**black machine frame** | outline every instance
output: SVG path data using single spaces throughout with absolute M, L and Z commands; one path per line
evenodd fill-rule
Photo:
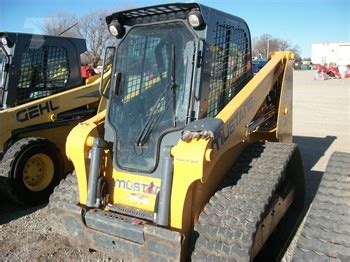
M 6 51 L 8 59 L 6 69 L 1 102 L 1 108 L 7 108 L 17 106 L 37 99 L 45 96 L 64 91 L 71 88 L 82 85 L 83 81 L 80 71 L 81 64 L 79 55 L 87 51 L 86 43 L 84 39 L 42 35 L 20 33 L 4 32 L 0 32 L 0 39 L 6 38 L 7 45 L 0 43 L 2 49 Z M 57 66 L 64 66 L 64 71 L 65 76 L 60 78 L 56 83 L 50 85 L 48 78 L 56 76 L 60 73 Z M 38 78 L 39 73 L 42 80 L 39 86 L 38 81 L 33 81 L 33 78 Z M 47 68 L 50 64 L 57 68 L 49 72 Z M 30 75 L 31 80 L 23 79 L 23 74 Z M 37 92 L 37 97 L 29 95 L 34 92 Z M 35 75 L 34 69 L 38 70 Z

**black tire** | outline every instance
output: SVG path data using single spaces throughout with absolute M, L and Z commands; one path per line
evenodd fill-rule
M 6 182 L 5 190 L 6 197 L 22 205 L 36 205 L 47 201 L 54 188 L 64 176 L 64 161 L 59 149 L 57 148 L 55 144 L 45 139 L 36 137 L 31 137 L 19 140 L 9 147 L 3 156 L 0 167 L 0 175 Z M 47 180 L 47 186 L 45 183 L 43 188 L 38 188 L 36 191 L 26 185 L 25 180 L 27 178 L 24 174 L 27 161 L 38 154 L 39 154 L 52 164 L 53 171 L 49 173 L 51 178 Z M 43 174 L 44 177 L 47 174 Z
M 334 152 L 328 163 L 317 193 L 310 208 L 310 210 L 296 247 L 293 259 L 295 261 L 350 261 L 350 154 L 346 153 Z
M 69 233 L 65 230 L 66 228 L 61 220 L 62 216 L 61 212 L 66 209 L 70 205 L 76 206 L 79 202 L 79 194 L 77 178 L 75 172 L 68 174 L 66 178 L 61 181 L 58 186 L 55 187 L 54 191 L 51 195 L 49 200 L 48 209 L 50 224 L 54 232 L 64 236 L 69 237 Z
M 275 193 L 280 193 L 281 190 L 285 188 L 286 181 L 290 181 L 294 184 L 296 206 L 300 209 L 303 209 L 304 203 L 304 179 L 302 166 L 299 152 L 295 144 L 269 143 L 263 145 L 252 145 L 240 156 L 223 185 L 210 200 L 200 215 L 199 219 L 195 226 L 192 241 L 192 246 L 193 252 L 191 257 L 193 261 L 219 261 L 223 260 L 232 261 L 249 261 L 253 260 L 252 249 L 260 222 L 264 219 L 270 208 L 270 203 Z M 291 168 L 295 168 L 296 172 L 290 172 Z

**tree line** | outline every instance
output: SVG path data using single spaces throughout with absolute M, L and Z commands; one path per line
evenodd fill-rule
M 300 48 L 298 45 L 294 45 L 288 40 L 283 39 L 275 37 L 269 34 L 261 34 L 263 35 L 253 38 L 252 49 L 253 56 L 257 57 L 262 56 L 267 56 L 269 52 L 282 51 L 291 51 L 295 54 L 295 58 L 296 60 L 300 60 Z
M 88 51 L 85 55 L 83 63 L 92 64 L 96 67 L 100 62 L 105 48 L 109 45 L 113 44 L 114 37 L 110 35 L 104 18 L 112 12 L 98 9 L 98 11 L 92 11 L 80 18 L 66 12 L 58 12 L 45 19 L 42 25 L 43 34 L 59 36 L 58 35 L 70 37 L 83 38 L 86 40 Z
M 101 10 L 95 10 L 97 11 L 92 11 L 81 17 L 77 17 L 67 12 L 58 12 L 45 19 L 42 25 L 42 30 L 44 34 L 53 35 L 61 35 L 65 36 L 83 38 L 86 40 L 88 51 L 83 63 L 87 63 L 96 66 L 100 63 L 102 58 L 104 49 L 109 45 L 113 45 L 114 37 L 109 32 L 105 21 L 105 17 L 111 14 L 111 11 Z M 275 37 L 269 34 L 263 34 L 263 35 L 253 38 L 252 45 L 252 55 L 256 57 L 265 56 L 270 52 L 277 51 L 283 51 L 288 50 L 293 52 L 296 56 L 296 60 L 300 60 L 300 48 L 298 45 L 294 45 L 288 40 Z M 130 6 L 125 6 L 120 9 L 132 8 Z

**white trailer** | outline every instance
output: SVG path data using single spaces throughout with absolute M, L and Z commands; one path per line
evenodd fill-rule
M 350 42 L 327 42 L 323 43 L 320 43 L 312 44 L 312 55 L 311 60 L 313 64 L 322 64 L 322 65 L 326 63 L 328 64 L 332 63 L 337 65 L 340 66 L 345 66 L 350 65 Z

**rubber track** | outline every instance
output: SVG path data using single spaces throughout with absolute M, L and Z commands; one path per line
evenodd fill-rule
M 9 147 L 3 156 L 1 160 L 0 167 L 0 176 L 1 180 L 0 187 L 1 193 L 7 198 L 17 203 L 22 204 L 21 200 L 16 194 L 13 189 L 13 179 L 11 176 L 11 170 L 15 161 L 17 157 L 25 147 L 34 142 L 38 141 L 45 140 L 45 139 L 37 137 L 31 137 L 25 138 L 19 140 Z
M 220 260 L 237 261 L 251 261 L 251 249 L 259 223 L 263 217 L 273 195 L 283 176 L 288 163 L 293 153 L 297 147 L 293 144 L 271 143 L 267 143 L 263 145 L 252 145 L 240 156 L 225 182 L 223 187 L 215 193 L 203 210 L 194 229 L 194 233 L 198 238 L 194 245 L 194 249 L 192 256 L 192 261 L 216 261 Z
M 318 191 L 313 202 L 300 237 L 297 244 L 293 259 L 295 261 L 350 261 L 350 153 L 345 153 L 335 152 L 332 155 L 327 166 Z
M 54 231 L 59 234 L 64 235 L 70 237 L 69 232 L 67 232 L 64 225 L 61 221 L 61 217 L 60 213 L 65 205 L 75 205 L 79 202 L 79 198 L 78 185 L 77 178 L 75 172 L 67 175 L 67 177 L 61 181 L 59 185 L 55 187 L 54 191 L 51 195 L 49 199 L 48 210 L 50 223 L 53 230 Z

